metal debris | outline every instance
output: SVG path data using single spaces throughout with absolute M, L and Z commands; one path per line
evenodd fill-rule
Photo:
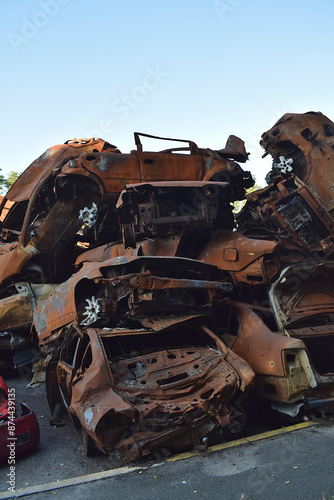
M 50 409 L 64 402 L 76 427 L 81 428 L 87 455 L 118 450 L 130 461 L 147 456 L 163 456 L 192 448 L 204 450 L 210 445 L 240 434 L 244 427 L 252 400 L 267 400 L 275 411 L 294 418 L 334 407 L 334 325 L 333 246 L 334 236 L 333 201 L 334 123 L 320 113 L 286 114 L 262 137 L 261 144 L 274 161 L 267 178 L 268 186 L 246 196 L 246 189 L 255 184 L 250 173 L 239 166 L 249 158 L 242 140 L 230 135 L 225 148 L 217 150 L 199 148 L 193 141 L 177 140 L 177 146 L 156 152 L 144 151 L 141 139 L 158 137 L 135 133 L 136 150 L 127 155 L 100 139 L 75 140 L 49 149 L 21 175 L 0 204 L 0 286 L 0 362 L 10 364 L 11 353 L 31 340 L 48 361 L 46 379 Z M 234 220 L 233 203 L 246 198 L 246 204 Z

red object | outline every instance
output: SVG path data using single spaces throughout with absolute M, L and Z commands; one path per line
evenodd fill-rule
M 33 411 L 23 402 L 15 401 L 15 393 L 13 389 L 10 390 L 0 375 L 0 464 L 8 463 L 10 465 L 14 465 L 17 460 L 32 453 L 37 450 L 40 438 L 40 432 L 37 419 Z

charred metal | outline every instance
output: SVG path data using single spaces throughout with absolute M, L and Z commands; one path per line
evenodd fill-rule
M 52 413 L 58 404 L 64 404 L 76 428 L 81 430 L 87 455 L 120 451 L 130 462 L 150 455 L 155 457 L 195 448 L 200 450 L 243 433 L 253 403 L 266 402 L 275 412 L 295 418 L 311 413 L 331 412 L 334 406 L 334 228 L 333 175 L 334 123 L 321 113 L 286 114 L 262 136 L 261 145 L 274 161 L 267 178 L 268 186 L 246 195 L 255 180 L 236 162 L 245 163 L 249 157 L 242 140 L 231 135 L 223 149 L 199 148 L 193 141 L 161 138 L 135 132 L 136 149 L 127 155 L 102 139 L 79 139 L 49 149 L 27 168 L 0 202 L 0 367 L 11 362 L 11 357 L 32 344 L 47 361 L 46 380 L 48 402 Z M 144 151 L 142 141 L 146 138 L 177 142 L 176 146 L 159 151 Z M 244 209 L 235 215 L 233 203 L 245 199 Z M 5 408 L 8 389 L 3 382 L 1 396 Z M 35 421 L 30 409 L 22 410 L 31 420 L 32 429 Z M 37 448 L 37 429 L 31 451 Z

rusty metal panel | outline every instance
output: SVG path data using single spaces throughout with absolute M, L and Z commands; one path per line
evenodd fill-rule
M 305 183 L 313 194 L 321 200 L 327 211 L 331 212 L 334 207 L 333 195 L 334 181 L 332 165 L 334 160 L 334 123 L 322 113 L 309 112 L 302 114 L 284 114 L 273 127 L 262 135 L 261 145 L 273 158 L 273 168 L 267 177 L 272 179 L 281 173 L 292 173 Z
M 199 181 L 204 178 L 210 179 L 219 173 L 227 176 L 229 183 L 226 187 L 225 192 L 235 189 L 234 200 L 242 195 L 245 189 L 252 181 L 251 176 L 229 158 L 234 156 L 245 159 L 248 155 L 243 153 L 242 141 L 235 137 L 230 140 L 228 151 L 211 153 L 190 143 L 190 155 L 175 154 L 175 150 L 152 153 L 143 153 L 141 149 L 131 154 L 124 155 L 114 146 L 99 139 L 88 139 L 76 140 L 51 148 L 29 166 L 14 184 L 3 200 L 0 207 L 1 251 L 0 260 L 2 272 L 0 276 L 0 282 L 6 282 L 12 279 L 24 280 L 26 268 L 32 259 L 42 268 L 47 260 L 48 270 L 43 269 L 41 279 L 52 280 L 52 272 L 55 280 L 62 281 L 70 276 L 71 270 L 70 262 L 62 258 L 63 252 L 78 253 L 79 248 L 85 248 L 91 244 L 106 243 L 119 239 L 120 231 L 114 206 L 116 198 L 128 183 L 147 181 L 168 180 Z M 229 225 L 234 226 L 230 208 Z M 158 163 L 158 169 L 154 163 L 153 155 Z M 8 247 L 6 243 L 13 243 L 14 247 Z M 209 156 L 214 164 L 209 166 Z M 210 218 L 213 214 L 206 214 L 206 219 Z M 183 221 L 186 222 L 186 217 L 183 213 Z M 212 203 L 211 212 L 215 209 Z
M 124 248 L 136 248 L 136 242 L 149 237 L 156 238 L 180 233 L 183 229 L 195 231 L 200 239 L 200 230 L 209 230 L 218 226 L 233 227 L 233 218 L 231 202 L 234 198 L 229 183 L 195 181 L 191 182 L 170 182 L 156 182 L 148 184 L 130 185 L 122 192 L 116 206 L 118 210 L 119 220 L 122 228 Z
M 40 345 L 44 345 L 50 337 L 54 340 L 53 333 L 71 323 L 75 322 L 84 326 L 101 323 L 107 326 L 117 326 L 119 321 L 145 314 L 149 315 L 162 313 L 167 314 L 183 314 L 187 311 L 205 311 L 232 291 L 231 283 L 218 268 L 209 264 L 182 258 L 154 257 L 123 257 L 99 263 L 86 263 L 81 270 L 53 291 L 50 296 L 39 305 L 34 313 L 34 328 L 39 339 Z M 122 305 L 126 297 L 127 303 L 126 308 Z
M 332 253 L 332 246 L 334 221 L 320 199 L 313 195 L 304 183 L 296 177 L 289 175 L 284 178 L 278 176 L 268 187 L 250 194 L 247 203 L 238 216 L 238 227 L 246 234 L 256 235 L 266 230 L 269 236 L 276 234 L 289 237 L 299 244 L 312 251 L 324 251 L 328 254 Z
M 23 283 L 18 282 L 4 290 L 2 292 L 0 296 L 0 308 L 1 312 L 0 319 L 0 331 L 6 331 L 29 326 L 32 322 L 34 309 L 47 298 L 56 285 L 41 284 L 39 285 L 35 284 Z
M 0 212 L 0 329 L 8 332 L 7 342 L 17 331 L 25 336 L 30 332 L 44 355 L 48 355 L 47 387 L 50 409 L 63 400 L 76 426 L 82 427 L 87 453 L 119 451 L 130 461 L 168 449 L 171 453 L 193 448 L 202 449 L 242 430 L 247 417 L 243 406 L 249 393 L 270 401 L 274 409 L 293 416 L 301 412 L 334 404 L 334 367 L 331 355 L 334 345 L 333 233 L 334 229 L 331 163 L 334 159 L 334 124 L 320 113 L 286 114 L 262 138 L 262 147 L 273 156 L 273 167 L 268 176 L 269 185 L 248 195 L 246 205 L 234 220 L 232 202 L 245 199 L 245 190 L 254 184 L 251 174 L 237 164 L 249 158 L 242 140 L 232 135 L 222 150 L 201 149 L 192 141 L 179 140 L 176 148 L 145 152 L 140 139 L 146 135 L 135 133 L 136 150 L 127 155 L 100 139 L 81 140 L 50 148 L 23 173 L 1 203 Z
M 234 232 L 227 230 L 219 230 L 213 233 L 207 245 L 197 257 L 201 261 L 214 264 L 230 273 L 235 284 L 247 283 L 253 285 L 264 285 L 270 282 L 274 276 L 278 273 L 281 268 L 278 253 L 280 246 L 279 238 L 264 240 L 249 238 L 239 232 Z M 272 256 L 271 260 L 266 261 L 267 256 Z
M 282 272 L 277 280 L 270 288 L 268 293 L 278 327 L 281 329 L 289 327 L 296 328 L 301 328 L 307 325 L 307 320 L 310 327 L 322 326 L 333 329 L 334 305 L 334 290 L 333 286 L 334 270 L 334 262 L 330 261 L 317 262 L 313 260 L 309 262 L 304 262 L 286 267 Z
M 92 152 L 93 150 L 114 152 L 118 150 L 115 147 L 100 139 L 75 139 L 72 141 L 68 141 L 64 144 L 54 146 L 46 151 L 25 170 L 20 176 L 8 192 L 5 198 L 13 202 L 19 202 L 29 199 L 38 184 L 46 174 L 50 174 L 53 170 L 58 168 L 70 158 L 74 158 L 82 154 L 86 151 Z
M 250 364 L 256 375 L 256 390 L 260 397 L 285 404 L 302 400 L 307 393 L 312 393 L 317 385 L 316 376 L 310 362 L 305 345 L 302 340 L 290 337 L 280 332 L 272 332 L 256 313 L 256 309 L 243 303 L 231 302 L 224 307 L 223 315 L 225 315 L 230 322 L 232 313 L 235 317 L 234 321 L 237 325 L 234 330 L 227 326 L 226 332 L 221 335 L 222 340 L 237 354 Z
M 245 415 L 232 404 L 231 400 L 241 396 L 240 388 L 244 391 L 250 390 L 254 375 L 248 365 L 229 350 L 209 329 L 190 322 L 188 317 L 186 328 L 180 321 L 157 332 L 150 329 L 134 330 L 116 329 L 88 329 L 84 331 L 70 329 L 64 341 L 56 369 L 58 382 L 71 414 L 76 417 L 89 437 L 101 451 L 106 452 L 115 448 L 125 455 L 127 459 L 134 460 L 164 448 L 174 452 L 204 445 L 206 439 L 217 443 L 226 429 L 236 433 L 243 426 Z M 75 354 L 72 347 L 68 349 L 69 345 L 75 345 Z M 195 339 L 197 346 L 192 346 Z

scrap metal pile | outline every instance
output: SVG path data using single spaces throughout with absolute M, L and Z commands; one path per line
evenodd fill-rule
M 286 114 L 262 137 L 261 144 L 274 163 L 267 177 L 268 186 L 246 196 L 246 190 L 255 184 L 250 173 L 239 166 L 249 158 L 242 140 L 230 135 L 224 150 L 200 149 L 192 141 L 180 141 L 181 147 L 155 152 L 142 151 L 141 134 L 135 133 L 136 150 L 126 155 L 102 139 L 76 140 L 51 148 L 29 166 L 8 192 L 0 208 L 1 234 L 0 261 L 0 357 L 8 364 L 14 348 L 18 365 L 24 357 L 29 339 L 47 360 L 47 394 L 51 411 L 64 402 L 75 426 L 82 431 L 87 454 L 117 450 L 132 461 L 141 457 L 163 455 L 196 447 L 202 449 L 240 434 L 244 430 L 250 406 L 265 400 L 275 410 L 292 417 L 310 412 L 329 410 L 334 406 L 334 123 L 320 113 Z M 233 202 L 248 199 L 242 211 L 234 217 Z

